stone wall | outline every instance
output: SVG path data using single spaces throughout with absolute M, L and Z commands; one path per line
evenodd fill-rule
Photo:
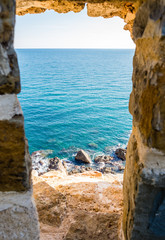
M 17 239 L 38 239 L 39 233 L 37 216 L 34 204 L 32 199 L 31 178 L 31 162 L 28 150 L 28 146 L 24 130 L 24 120 L 23 115 L 17 96 L 20 91 L 20 77 L 16 54 L 13 47 L 14 30 L 15 20 L 15 0 L 1 0 L 0 3 L 0 239 L 10 240 Z
M 124 19 L 124 20 L 126 24 L 124 28 L 125 30 L 129 30 L 132 34 L 132 29 L 133 23 L 135 16 L 135 14 L 138 8 L 142 1 L 140 0 L 105 0 L 107 1 L 101 0 L 47 0 L 43 0 L 45 1 L 37 0 L 16 0 L 17 4 L 16 13 L 18 15 L 24 15 L 28 13 L 32 14 L 37 13 L 45 12 L 47 10 L 53 10 L 59 13 L 66 13 L 70 11 L 72 11 L 76 13 L 79 12 L 84 9 L 86 3 L 87 8 L 87 12 L 88 16 L 93 17 L 97 17 L 101 16 L 105 18 L 110 18 L 114 16 L 118 16 Z
M 33 0 L 17 0 L 17 14 L 22 15 L 29 13 L 38 13 L 43 12 L 48 9 L 53 9 L 59 13 L 71 11 L 78 12 L 82 10 L 87 2 L 87 7 L 88 15 L 92 17 L 102 16 L 106 18 L 116 16 L 123 18 L 126 23 L 125 29 L 129 30 L 133 39 L 136 44 L 136 50 L 133 62 L 133 87 L 130 99 L 129 109 L 133 117 L 133 129 L 128 145 L 126 167 L 124 177 L 124 201 L 123 224 L 123 239 L 128 240 L 157 240 L 165 239 L 165 124 L 165 0 L 113 0 L 109 1 L 99 0 L 91 0 L 87 1 L 81 0 L 76 1 L 68 0 Z M 15 20 L 15 0 L 0 0 L 0 126 L 0 147 L 1 151 L 0 160 L 0 195 L 2 200 L 0 204 L 0 235 L 0 239 L 39 239 L 37 216 L 31 195 L 32 194 L 30 177 L 31 171 L 31 163 L 27 143 L 24 132 L 24 121 L 22 111 L 16 95 L 20 92 L 20 84 L 19 71 L 16 54 L 13 48 L 13 35 Z
M 129 106 L 130 112 L 133 116 L 133 130 L 129 141 L 128 148 L 126 166 L 124 180 L 124 211 L 123 228 L 125 239 L 130 239 L 161 240 L 165 239 L 165 0 L 148 0 L 140 7 L 136 15 L 133 28 L 133 38 L 136 44 L 136 50 L 133 62 L 133 88 L 131 93 Z

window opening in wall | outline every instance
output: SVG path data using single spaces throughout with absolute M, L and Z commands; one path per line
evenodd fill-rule
M 16 50 L 18 56 L 21 75 L 22 91 L 19 95 L 25 118 L 25 129 L 33 164 L 34 196 L 36 201 L 43 237 L 54 233 L 58 239 L 64 235 L 60 235 L 61 230 L 68 236 L 76 237 L 76 229 L 79 229 L 80 233 L 89 235 L 92 230 L 94 239 L 98 238 L 98 228 L 102 233 L 102 239 L 107 239 L 112 232 L 111 221 L 115 221 L 116 229 L 121 215 L 122 195 L 122 176 L 125 164 L 126 148 L 132 125 L 132 120 L 128 110 L 129 95 L 132 87 L 131 77 L 132 73 L 132 60 L 134 52 L 134 45 L 128 37 L 129 33 L 121 29 L 125 25 L 120 18 L 107 19 L 87 17 L 85 10 L 78 14 L 69 13 L 62 16 L 52 11 L 40 15 L 28 15 L 21 17 L 17 17 L 15 44 Z M 91 229 L 87 227 L 85 233 L 83 229 L 91 220 L 95 227 L 103 220 L 103 224 L 99 227 Z M 44 184 L 37 184 L 39 178 Z M 72 216 L 67 215 L 68 211 L 72 211 Z M 26 27 L 21 31 L 23 23 Z M 68 223 L 66 231 L 65 223 Z M 109 227 L 104 230 L 108 223 Z M 73 223 L 72 218 L 76 219 Z M 118 208 L 117 213 L 114 211 Z

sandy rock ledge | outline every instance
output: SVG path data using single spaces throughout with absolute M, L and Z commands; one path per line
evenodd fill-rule
M 106 175 L 102 175 L 102 173 L 95 171 L 90 171 L 67 176 L 58 171 L 51 171 L 41 176 L 37 176 L 37 172 L 33 170 L 33 182 L 34 196 L 39 216 L 41 235 L 41 240 L 84 240 L 103 240 L 119 239 L 117 237 L 120 227 L 122 208 L 123 203 L 122 194 L 122 184 L 123 174 L 118 174 L 114 175 L 110 174 Z

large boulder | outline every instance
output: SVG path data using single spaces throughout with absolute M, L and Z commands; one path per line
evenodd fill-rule
M 126 159 L 126 149 L 118 148 L 117 150 L 116 148 L 115 154 L 116 154 L 118 158 L 122 159 L 124 162 Z
M 84 163 L 91 163 L 91 159 L 89 155 L 87 154 L 89 153 L 87 153 L 83 150 L 82 149 L 78 151 L 76 157 L 75 155 L 75 159 Z

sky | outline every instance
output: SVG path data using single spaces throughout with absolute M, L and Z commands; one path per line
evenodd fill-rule
M 123 20 L 118 17 L 111 18 L 105 19 L 101 17 L 94 18 L 87 16 L 87 10 L 85 9 L 79 13 L 70 12 L 66 14 L 61 14 L 57 13 L 52 10 L 44 13 L 38 14 L 28 14 L 24 16 L 16 16 L 16 20 L 15 39 L 14 44 L 15 48 L 104 48 L 123 49 L 136 48 L 130 36 L 129 31 L 122 30 L 125 24 Z

